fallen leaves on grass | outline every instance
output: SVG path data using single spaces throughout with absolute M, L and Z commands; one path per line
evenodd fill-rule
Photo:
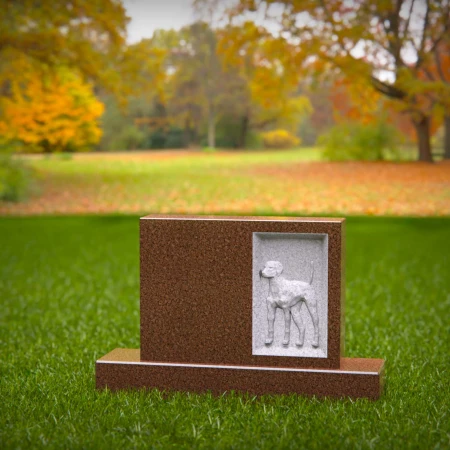
M 69 172 L 61 173 L 41 168 L 43 178 L 41 195 L 19 204 L 0 203 L 0 214 L 7 215 L 113 213 L 184 213 L 199 214 L 210 213 L 263 214 L 335 214 L 423 216 L 450 215 L 450 163 L 445 162 L 433 164 L 419 163 L 369 163 L 365 162 L 331 163 L 317 162 L 254 164 L 221 166 L 221 156 L 215 160 L 219 164 L 211 165 L 204 158 L 190 156 L 185 159 L 193 164 L 175 168 L 166 162 L 155 173 L 154 166 L 139 165 L 139 173 L 130 173 L 117 177 L 114 166 L 103 168 L 101 174 L 91 169 L 84 173 Z M 96 165 L 103 159 L 112 159 L 111 155 L 99 156 L 85 158 L 84 163 Z M 153 155 L 155 164 L 165 155 Z M 177 160 L 180 155 L 166 155 Z
M 437 164 L 417 163 L 352 163 L 314 163 L 285 166 L 254 168 L 253 173 L 257 176 L 267 176 L 274 180 L 282 181 L 283 191 L 282 201 L 289 202 L 282 207 L 292 211 L 340 212 L 351 214 L 386 215 L 450 215 L 450 164 L 445 162 Z M 279 210 L 276 204 L 273 209 Z

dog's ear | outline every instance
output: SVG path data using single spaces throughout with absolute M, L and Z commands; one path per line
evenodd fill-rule
M 283 271 L 283 267 L 281 263 L 279 262 L 277 262 L 276 267 L 277 272 L 277 276 L 279 276 Z

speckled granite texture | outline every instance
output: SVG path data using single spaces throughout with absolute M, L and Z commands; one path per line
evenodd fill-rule
M 218 395 L 231 390 L 259 395 L 268 394 L 287 394 L 294 393 L 311 396 L 325 397 L 349 397 L 358 398 L 363 397 L 375 400 L 380 397 L 383 387 L 384 360 L 375 359 L 341 358 L 341 369 L 296 369 L 270 368 L 248 366 L 239 368 L 235 366 L 216 367 L 185 365 L 178 365 L 174 363 L 157 363 L 141 362 L 139 350 L 127 349 L 116 349 L 96 362 L 96 385 L 98 389 L 108 388 L 114 390 L 129 388 L 156 388 L 166 391 L 211 392 Z
M 344 219 L 337 219 L 199 216 L 148 216 L 141 219 L 140 226 L 141 261 L 141 358 L 147 361 L 172 361 L 205 364 L 260 365 L 266 366 L 339 368 L 343 344 L 343 321 L 341 317 L 344 301 Z M 327 341 L 322 347 L 322 357 L 307 357 L 307 352 L 299 352 L 299 357 L 259 355 L 252 354 L 253 252 L 253 233 L 311 233 L 327 235 L 328 245 L 328 268 Z
M 344 337 L 345 219 L 199 216 L 158 216 L 142 217 L 140 225 L 141 261 L 141 350 L 117 349 L 96 361 L 96 385 L 98 389 L 154 388 L 168 390 L 222 393 L 232 390 L 257 394 L 297 394 L 337 397 L 349 396 L 377 399 L 383 390 L 384 361 L 379 359 L 343 358 Z M 260 318 L 254 318 L 255 301 L 264 303 L 264 291 L 259 283 L 259 266 L 268 256 L 281 259 L 287 251 L 288 257 L 282 262 L 290 279 L 306 280 L 309 276 L 304 259 L 312 260 L 317 271 L 315 288 L 320 298 L 318 308 L 321 327 L 319 345 L 315 348 L 311 340 L 312 326 L 304 345 L 309 349 L 294 355 L 256 354 L 264 334 L 264 312 L 259 312 Z M 253 236 L 266 237 L 272 232 L 303 239 L 309 233 L 316 242 L 298 242 L 292 246 L 282 243 L 255 248 Z M 321 356 L 307 354 L 315 349 Z M 288 351 L 298 351 L 294 345 Z

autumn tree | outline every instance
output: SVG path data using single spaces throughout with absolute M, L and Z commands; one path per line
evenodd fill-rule
M 413 125 L 406 115 L 400 111 L 398 109 L 392 100 L 372 89 L 364 89 L 363 79 L 349 79 L 341 76 L 335 79 L 332 84 L 329 94 L 332 106 L 334 118 L 337 123 L 345 121 L 359 122 L 365 125 L 384 122 L 388 123 L 395 127 L 405 139 L 413 143 L 415 135 Z M 430 130 L 433 135 L 440 125 L 439 121 L 435 120 L 431 122 Z
M 139 42 L 128 46 L 122 57 L 120 65 L 121 73 L 124 78 L 123 86 L 127 99 L 126 103 L 118 110 L 114 100 L 108 96 L 104 96 L 109 106 L 106 112 L 109 126 L 113 117 L 113 126 L 116 127 L 120 115 L 125 126 L 120 127 L 119 133 L 130 131 L 139 132 L 138 128 L 145 134 L 150 145 L 164 145 L 165 137 L 172 131 L 184 128 L 184 142 L 186 146 L 197 141 L 200 135 L 200 130 L 205 117 L 205 101 L 202 86 L 203 80 L 200 74 L 202 59 L 193 51 L 189 26 L 179 30 L 156 30 L 151 38 L 143 39 Z M 110 126 L 108 132 L 108 141 L 111 142 L 112 135 Z
M 136 118 L 136 124 L 155 132 L 167 132 L 170 126 L 180 127 L 184 129 L 184 141 L 186 146 L 198 141 L 202 124 L 205 118 L 206 110 L 205 91 L 204 86 L 205 80 L 202 76 L 203 54 L 199 52 L 197 46 L 194 51 L 193 39 L 191 31 L 193 27 L 189 26 L 178 30 L 156 30 L 151 39 L 144 39 L 135 46 L 134 52 L 141 52 L 141 56 L 134 59 L 137 65 L 141 57 L 146 66 L 138 71 L 140 81 L 134 84 L 134 88 L 139 87 L 133 95 L 139 93 L 139 97 L 145 98 L 152 107 L 152 114 Z
M 202 81 L 201 85 L 203 90 L 203 94 L 206 101 L 208 138 L 208 146 L 213 149 L 216 144 L 216 126 L 217 118 L 218 98 L 220 91 L 221 64 L 216 50 L 217 44 L 216 33 L 210 28 L 208 24 L 202 22 L 198 22 L 191 26 L 191 33 L 193 40 L 193 49 L 196 54 L 201 55 L 202 63 L 200 66 L 198 75 Z
M 436 47 L 435 58 L 436 72 L 439 76 L 439 80 L 446 86 L 445 93 L 445 102 L 443 102 L 444 112 L 444 154 L 444 159 L 450 159 L 450 94 L 449 90 L 450 84 L 450 33 L 446 40 Z
M 298 93 L 307 97 L 310 101 L 312 110 L 310 114 L 304 115 L 300 123 L 298 133 L 302 140 L 302 143 L 306 145 L 314 145 L 318 137 L 335 124 L 332 102 L 330 96 L 333 86 L 332 80 L 322 80 L 316 81 L 309 77 L 306 77 L 299 82 Z
M 3 139 L 17 139 L 30 145 L 30 151 L 41 147 L 47 151 L 74 148 L 79 149 L 97 142 L 101 133 L 97 122 L 103 108 L 93 95 L 93 89 L 105 88 L 117 95 L 122 92 L 122 77 L 119 69 L 125 44 L 127 18 L 121 0 L 68 0 L 63 2 L 44 0 L 38 2 L 31 0 L 0 0 L 0 115 Z
M 198 130 L 204 116 L 206 118 L 208 142 L 209 147 L 215 148 L 215 133 L 218 111 L 218 98 L 220 94 L 221 68 L 216 49 L 217 41 L 215 32 L 205 22 L 199 21 L 180 30 L 180 36 L 179 45 L 172 49 L 172 59 L 174 71 L 170 78 L 169 85 L 171 99 L 169 103 L 174 114 L 182 117 L 186 129 L 192 126 Z
M 147 66 L 137 73 L 143 80 L 148 79 L 147 85 L 141 84 L 140 98 L 147 98 L 149 103 L 154 104 L 153 113 L 146 117 L 136 117 L 136 123 L 142 128 L 147 127 L 167 133 L 170 126 L 183 128 L 185 145 L 198 145 L 206 129 L 208 146 L 215 147 L 216 128 L 223 125 L 230 117 L 233 121 L 237 118 L 240 135 L 235 144 L 244 148 L 249 130 L 265 130 L 271 127 L 279 127 L 297 131 L 299 116 L 309 110 L 310 106 L 308 100 L 302 96 L 295 95 L 297 85 L 283 72 L 280 63 L 273 64 L 266 60 L 262 51 L 257 52 L 257 45 L 251 48 L 227 47 L 225 43 L 227 34 L 240 31 L 232 29 L 211 29 L 207 23 L 200 21 L 179 30 L 156 30 L 152 38 L 141 41 L 138 45 Z M 261 37 L 259 44 L 270 45 L 272 44 Z M 244 58 L 247 62 L 245 67 L 240 64 Z M 235 52 L 242 53 L 238 58 L 234 57 Z M 249 33 L 253 30 L 249 24 Z
M 280 30 L 278 38 L 297 45 L 295 51 L 289 51 L 291 68 L 298 72 L 306 67 L 321 71 L 329 67 L 338 68 L 345 76 L 362 79 L 367 89 L 374 89 L 382 95 L 394 100 L 402 112 L 408 114 L 414 125 L 417 135 L 419 160 L 432 161 L 430 141 L 430 121 L 436 110 L 435 89 L 442 89 L 442 85 L 436 86 L 421 79 L 419 73 L 427 60 L 433 55 L 441 42 L 448 38 L 450 23 L 450 0 L 389 0 L 374 2 L 337 0 L 330 2 L 319 0 L 302 0 L 294 2 L 290 0 L 241 0 L 232 13 L 233 17 L 249 11 L 255 11 L 265 8 L 267 17 L 274 21 Z M 271 17 L 271 7 L 277 3 L 284 11 Z
M 85 78 L 92 80 L 117 92 L 120 81 L 120 75 L 112 63 L 123 48 L 125 41 L 127 18 L 121 0 L 68 0 L 63 2 L 47 0 L 36 1 L 30 0 L 0 0 L 0 59 L 2 67 L 19 57 L 25 56 L 53 68 L 61 66 L 74 68 Z M 7 93 L 10 79 L 2 78 L 0 84 L 3 93 Z
M 285 51 L 279 51 L 286 48 L 286 42 L 274 40 L 272 36 L 263 28 L 250 21 L 246 22 L 239 26 L 229 25 L 218 31 L 219 35 L 219 51 L 226 69 L 231 75 L 229 81 L 231 88 L 225 102 L 226 108 L 241 118 L 241 145 L 245 144 L 246 136 L 250 130 L 266 130 L 272 127 L 284 128 L 290 131 L 296 132 L 301 118 L 312 110 L 308 97 L 297 95 L 298 83 L 298 76 L 286 70 Z
M 156 96 L 162 99 L 164 96 L 164 86 L 167 76 L 166 68 L 167 70 L 168 57 L 173 44 L 174 31 L 158 30 L 153 38 L 147 39 L 143 39 L 136 43 L 128 45 L 121 54 L 120 58 L 116 58 L 114 62 L 118 72 L 122 78 L 121 85 L 122 93 L 124 97 L 138 97 L 150 100 Z M 162 35 L 167 35 L 169 39 L 164 45 Z
M 450 159 L 450 32 L 447 37 L 437 44 L 434 53 L 430 55 L 426 55 L 420 74 L 425 86 L 431 85 L 431 89 L 428 89 L 428 95 L 432 96 L 437 108 L 438 115 L 441 116 L 444 128 L 444 140 L 443 144 L 444 150 L 444 159 Z
M 199 144 L 202 126 L 205 121 L 207 113 L 207 108 L 205 95 L 204 82 L 200 75 L 203 63 L 202 55 L 198 53 L 198 48 L 194 49 L 191 32 L 192 28 L 188 26 L 178 31 L 176 37 L 176 44 L 172 45 L 170 52 L 167 56 L 166 68 L 167 72 L 166 80 L 164 89 L 165 93 L 165 100 L 164 105 L 171 124 L 183 128 L 184 142 L 186 146 Z
M 215 148 L 218 100 L 218 97 L 223 86 L 223 74 L 221 62 L 217 50 L 217 34 L 215 31 L 215 21 L 221 3 L 220 0 L 194 0 L 193 3 L 194 12 L 197 17 L 197 24 L 193 30 L 193 34 L 197 37 L 196 41 L 204 48 L 205 57 L 202 71 L 203 71 L 204 84 L 208 115 L 208 147 Z
M 93 94 L 92 87 L 84 82 L 79 75 L 66 68 L 59 68 L 55 71 L 38 63 L 31 64 L 29 60 L 25 60 L 15 66 L 17 70 L 20 66 L 20 71 L 10 84 L 10 95 L 0 97 L 0 140 L 20 142 L 22 151 L 42 151 L 46 152 L 61 151 L 74 151 L 87 150 L 98 142 L 101 136 L 101 130 L 99 126 L 99 119 L 103 112 L 103 104 L 97 100 Z

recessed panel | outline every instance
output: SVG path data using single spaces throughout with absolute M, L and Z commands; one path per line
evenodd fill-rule
M 253 237 L 253 269 L 252 338 L 252 355 L 311 358 L 326 358 L 328 354 L 328 235 L 312 233 L 264 233 L 254 232 Z

